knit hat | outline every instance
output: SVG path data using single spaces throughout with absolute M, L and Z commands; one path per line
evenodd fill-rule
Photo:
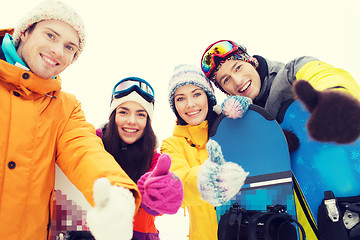
M 217 87 L 222 91 L 225 93 L 227 93 L 220 85 L 215 79 L 218 71 L 221 67 L 223 63 L 229 60 L 239 60 L 247 62 L 251 64 L 257 69 L 259 65 L 259 64 L 256 58 L 252 57 L 249 55 L 245 46 L 235 43 L 238 47 L 238 50 L 227 55 L 223 58 L 216 56 L 214 58 L 215 67 L 212 71 L 209 77 L 209 78 L 215 85 Z M 208 50 L 214 43 L 207 48 Z
M 76 31 L 79 37 L 79 48 L 77 52 L 74 57 L 74 62 L 83 50 L 85 43 L 85 29 L 84 24 L 80 16 L 69 6 L 63 2 L 59 0 L 45 0 L 29 12 L 22 18 L 20 20 L 15 28 L 13 36 L 13 41 L 16 48 L 19 44 L 21 35 L 30 27 L 35 23 L 45 20 L 58 20 L 68 24 Z
M 216 99 L 213 88 L 210 81 L 206 77 L 199 68 L 192 65 L 183 64 L 175 67 L 173 74 L 169 82 L 168 90 L 169 94 L 169 101 L 171 109 L 176 113 L 175 105 L 174 100 L 174 95 L 177 89 L 182 86 L 190 84 L 197 86 L 203 89 L 207 95 L 210 100 L 212 101 L 213 105 L 216 105 Z

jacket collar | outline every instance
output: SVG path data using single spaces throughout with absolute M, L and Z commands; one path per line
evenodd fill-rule
M 173 132 L 173 135 L 179 137 L 184 137 L 190 145 L 198 146 L 200 147 L 205 146 L 208 140 L 208 123 L 209 122 L 205 121 L 200 124 L 195 126 L 189 125 L 184 125 L 186 126 L 180 125 L 176 125 Z
M 24 69 L 29 70 L 29 69 L 23 61 L 18 55 L 16 51 L 16 49 L 13 43 L 13 39 L 11 35 L 7 33 L 6 33 L 3 39 L 2 43 L 1 48 L 3 52 L 7 62 Z
M 254 104 L 264 107 L 269 94 L 270 88 L 272 84 L 272 79 L 267 78 L 267 77 L 269 74 L 269 70 L 267 62 L 264 58 L 258 55 L 254 55 L 254 57 L 258 60 L 259 64 L 259 68 L 257 70 L 260 76 L 261 84 L 261 88 L 259 94 L 254 100 Z
M 11 64 L 10 64 L 3 60 L 0 60 L 0 81 L 6 82 L 14 85 L 17 89 L 21 90 L 25 95 L 29 95 L 33 92 L 42 95 L 52 95 L 51 93 L 55 91 L 59 91 L 61 89 L 61 85 L 62 81 L 58 75 L 55 79 L 44 79 L 39 77 L 33 73 L 29 71 L 24 70 Z
M 0 45 L 1 47 L 3 40 L 3 39 L 7 33 L 10 34 L 12 34 L 14 30 L 13 28 L 8 28 L 10 29 L 0 29 Z M 5 56 L 0 46 L 0 58 L 2 60 L 6 60 L 5 57 Z

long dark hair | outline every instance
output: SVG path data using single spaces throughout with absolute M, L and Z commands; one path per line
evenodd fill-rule
M 115 120 L 116 110 L 114 110 L 111 115 L 109 121 L 102 130 L 103 131 L 102 140 L 104 144 L 105 148 L 115 159 L 122 168 L 135 183 L 136 183 L 141 176 L 148 171 L 154 152 L 156 145 L 156 137 L 152 128 L 149 116 L 147 118 L 147 122 L 145 127 L 143 136 L 133 144 L 126 144 L 120 137 L 118 133 L 118 129 Z
M 212 100 L 211 100 L 207 94 L 206 93 L 208 105 L 208 112 L 205 120 L 209 121 L 208 122 L 208 134 L 211 129 L 214 122 L 218 115 L 217 113 L 213 111 L 214 104 Z M 179 113 L 177 111 L 175 106 L 175 114 L 177 118 L 177 125 L 188 125 L 188 123 L 180 117 Z

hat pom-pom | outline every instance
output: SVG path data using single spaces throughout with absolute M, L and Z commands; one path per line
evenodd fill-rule
M 242 96 L 230 96 L 226 98 L 222 104 L 222 109 L 227 117 L 233 119 L 242 118 L 243 116 L 247 111 L 252 101 L 250 98 Z
M 213 111 L 218 115 L 220 115 L 222 113 L 222 109 L 220 105 L 214 105 L 213 107 Z

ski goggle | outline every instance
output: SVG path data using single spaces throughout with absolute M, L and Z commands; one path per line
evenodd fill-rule
M 220 40 L 210 45 L 205 51 L 203 55 L 201 60 L 201 64 L 202 70 L 206 76 L 207 77 L 209 78 L 216 65 L 214 57 L 224 58 L 229 55 L 235 52 L 239 49 L 245 53 L 246 53 L 246 48 L 239 45 L 238 45 L 232 41 L 228 40 Z
M 148 102 L 153 103 L 155 100 L 155 94 L 153 89 L 150 84 L 146 81 L 140 78 L 134 77 L 130 77 L 122 80 L 117 83 L 113 89 L 112 96 L 112 100 L 115 98 L 120 98 L 125 96 L 129 94 L 133 91 L 135 91 L 141 96 Z

